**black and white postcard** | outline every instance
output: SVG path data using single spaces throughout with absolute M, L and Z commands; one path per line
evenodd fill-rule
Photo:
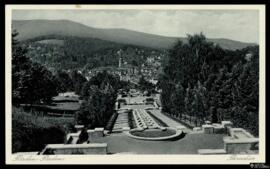
M 6 164 L 245 164 L 265 162 L 265 19 L 265 5 L 91 5 L 6 5 L 6 43 L 6 64 L 6 113 Z

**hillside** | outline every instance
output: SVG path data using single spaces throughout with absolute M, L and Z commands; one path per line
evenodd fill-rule
M 122 29 L 100 29 L 87 26 L 82 24 L 67 20 L 17 20 L 12 22 L 12 27 L 20 33 L 18 37 L 19 40 L 24 40 L 36 38 L 40 36 L 55 35 L 68 36 L 90 38 L 95 38 L 99 39 L 118 43 L 134 45 L 154 48 L 159 49 L 166 49 L 171 48 L 177 39 L 176 37 L 169 37 L 150 34 Z M 232 50 L 241 49 L 254 44 L 241 42 L 227 39 L 207 39 L 210 41 L 220 45 L 223 48 Z M 178 38 L 185 42 L 187 38 Z
M 41 63 L 45 65 L 49 68 L 58 69 L 81 69 L 88 70 L 93 68 L 111 66 L 118 66 L 119 56 L 118 51 L 122 50 L 123 61 L 129 64 L 136 66 L 143 64 L 148 56 L 154 56 L 162 58 L 164 55 L 164 51 L 146 47 L 124 44 L 117 43 L 93 38 L 87 38 L 67 36 L 51 35 L 46 36 L 40 36 L 36 38 L 26 40 L 21 43 L 29 49 L 27 54 L 33 61 Z

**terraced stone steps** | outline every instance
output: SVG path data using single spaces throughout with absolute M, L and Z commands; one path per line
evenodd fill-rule
M 129 129 L 128 113 L 126 112 L 122 112 L 120 113 L 119 113 L 117 118 L 114 124 L 114 126 L 112 132 L 117 132 L 130 130 Z

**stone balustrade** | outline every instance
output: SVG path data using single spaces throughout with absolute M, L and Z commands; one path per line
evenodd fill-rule
M 228 154 L 235 154 L 243 152 L 246 152 L 254 148 L 256 144 L 260 143 L 259 142 L 259 138 L 255 138 L 255 137 L 245 130 L 241 128 L 230 128 L 230 132 L 229 130 L 230 136 L 228 137 L 224 137 L 223 139 L 224 143 L 224 147 Z
M 205 134 L 223 134 L 228 133 L 229 129 L 232 128 L 232 122 L 228 121 L 223 121 L 220 123 L 211 123 L 210 121 L 206 121 L 204 125 L 202 125 L 202 129 Z M 194 129 L 196 129 L 195 127 Z
M 258 150 L 259 149 L 255 146 L 259 144 L 259 138 L 257 138 L 252 135 L 248 132 L 242 128 L 231 128 L 231 125 L 228 126 L 229 132 L 229 136 L 227 136 L 223 137 L 224 147 L 224 149 L 200 149 L 198 150 L 198 154 L 243 154 L 255 154 L 256 150 Z
M 80 132 L 76 132 L 78 133 L 71 133 L 67 134 L 66 140 L 67 144 L 77 144 L 77 143 L 79 139 Z
M 57 155 L 78 154 L 107 154 L 107 143 L 92 143 L 88 144 L 48 144 L 45 148 L 40 154 L 40 155 L 53 154 Z
M 104 137 L 104 128 L 94 128 L 96 129 L 87 130 L 88 136 L 88 141 L 90 141 L 90 142 L 95 140 L 97 138 Z
M 214 126 L 213 125 L 205 124 L 206 125 L 202 125 L 203 132 L 206 134 L 213 134 L 214 132 Z

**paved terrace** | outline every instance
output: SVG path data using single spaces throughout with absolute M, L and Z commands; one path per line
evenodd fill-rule
M 98 138 L 93 141 L 96 143 L 108 143 L 108 152 L 113 154 L 117 153 L 126 154 L 197 154 L 197 149 L 220 149 L 224 148 L 223 140 L 224 134 L 187 134 L 184 138 L 174 141 L 149 141 L 134 139 L 129 137 L 124 133 L 119 133 L 115 134 L 111 134 L 110 136 L 106 136 L 101 138 Z

